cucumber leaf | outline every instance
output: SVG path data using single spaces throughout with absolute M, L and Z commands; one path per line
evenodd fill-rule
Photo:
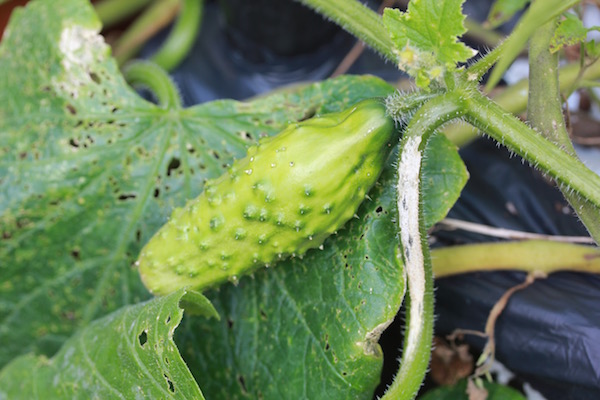
M 173 340 L 173 335 L 183 316 L 182 302 L 192 306 L 196 313 L 209 317 L 217 317 L 216 311 L 205 297 L 197 293 L 180 290 L 167 296 L 123 308 L 90 324 L 78 332 L 66 342 L 53 358 L 28 354 L 17 358 L 0 371 L 0 399 L 66 399 L 119 398 L 123 399 L 146 398 L 204 399 L 199 387 L 181 357 Z
M 102 325 L 91 322 L 116 310 L 149 299 L 134 265 L 140 249 L 167 219 L 173 208 L 200 194 L 206 180 L 221 175 L 234 158 L 241 157 L 259 137 L 274 135 L 290 122 L 343 109 L 367 97 L 387 96 L 395 89 L 378 78 L 349 76 L 281 91 L 247 102 L 221 100 L 183 109 L 164 109 L 144 100 L 128 87 L 99 32 L 101 24 L 86 0 L 37 0 L 14 13 L 0 50 L 0 292 L 0 367 L 14 360 L 3 374 L 10 377 L 16 365 L 22 375 L 25 364 L 34 382 L 44 383 L 56 357 L 67 356 L 64 344 L 75 332 Z M 181 351 L 206 395 L 216 398 L 233 398 L 259 392 L 267 398 L 278 397 L 280 391 L 315 394 L 313 398 L 369 398 L 378 382 L 382 361 L 376 338 L 399 309 L 404 291 L 402 270 L 398 260 L 394 212 L 393 171 L 389 171 L 364 204 L 356 219 L 329 240 L 322 249 L 242 279 L 238 287 L 227 285 L 208 294 L 223 318 L 219 321 L 188 317 L 177 330 Z M 84 383 L 64 376 L 65 382 Z M 112 343 L 127 337 L 106 338 Z
M 466 32 L 464 21 L 465 17 L 462 12 L 462 5 L 465 0 L 413 0 L 408 5 L 407 13 L 396 9 L 386 8 L 383 15 L 383 22 L 393 42 L 399 68 L 405 71 L 415 79 L 418 86 L 426 89 L 432 81 L 438 81 L 442 79 L 446 71 L 452 71 L 456 68 L 456 64 L 467 60 L 477 53 L 457 39 Z
M 223 100 L 179 110 L 164 110 L 144 100 L 126 85 L 99 32 L 100 24 L 88 2 L 83 0 L 69 0 L 58 3 L 51 1 L 33 1 L 25 8 L 16 10 L 0 48 L 0 154 L 0 342 L 11 344 L 0 346 L 0 367 L 17 355 L 33 351 L 51 356 L 76 329 L 124 305 L 139 302 L 149 297 L 133 265 L 142 246 L 167 219 L 172 209 L 200 193 L 205 180 L 220 175 L 234 158 L 244 156 L 247 147 L 261 136 L 275 134 L 289 122 L 306 118 L 307 114 L 322 113 L 346 107 L 366 97 L 388 94 L 394 89 L 374 77 L 346 77 L 291 90 L 250 102 Z
M 588 31 L 581 20 L 575 14 L 569 13 L 565 13 L 562 20 L 560 22 L 550 43 L 551 52 L 556 52 L 565 47 L 577 44 L 585 41 L 587 36 Z

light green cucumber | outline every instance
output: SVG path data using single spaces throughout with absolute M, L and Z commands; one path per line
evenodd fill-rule
M 144 284 L 153 294 L 164 295 L 186 286 L 200 291 L 228 280 L 236 281 L 242 275 L 276 262 L 291 255 L 300 255 L 312 248 L 319 247 L 327 237 L 344 225 L 354 214 L 377 179 L 398 136 L 393 120 L 388 116 L 382 99 L 367 99 L 344 111 L 320 116 L 290 125 L 276 136 L 261 140 L 257 146 L 250 147 L 246 157 L 236 161 L 226 173 L 215 180 L 207 182 L 202 194 L 174 212 L 170 219 L 143 248 L 138 261 L 139 270 Z

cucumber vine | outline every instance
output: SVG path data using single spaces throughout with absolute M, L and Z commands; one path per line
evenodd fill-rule
M 549 21 L 553 21 L 578 2 L 535 1 L 524 17 L 528 22 L 520 25 L 509 39 L 475 63 L 468 67 L 456 65 L 466 61 L 473 54 L 457 38 L 464 33 L 462 6 L 464 0 L 412 0 L 406 12 L 386 8 L 382 19 L 369 10 L 362 10 L 369 18 L 353 19 L 353 12 L 360 7 L 356 2 L 339 0 L 301 0 L 306 4 L 327 16 L 374 48 L 414 78 L 417 85 L 423 92 L 439 94 L 425 102 L 411 118 L 401 141 L 398 166 L 398 203 L 400 239 L 408 282 L 409 299 L 407 333 L 399 372 L 383 399 L 410 399 L 416 396 L 427 368 L 433 329 L 433 276 L 421 205 L 420 172 L 425 144 L 441 125 L 456 119 L 462 119 L 503 145 L 555 180 L 584 221 L 597 219 L 600 203 L 600 177 L 583 165 L 573 154 L 516 118 L 480 92 L 476 86 L 483 75 L 497 63 L 488 85 L 488 89 L 498 81 L 500 76 L 536 30 Z M 394 101 L 389 100 L 388 112 L 399 121 L 407 118 L 395 112 Z M 558 104 L 558 80 L 556 74 L 554 90 L 550 93 Z M 597 229 L 589 229 L 596 242 L 600 241 Z M 380 38 L 382 30 L 388 30 L 390 41 Z
M 230 397 L 298 398 L 298 387 L 306 390 L 300 397 L 370 397 L 382 364 L 378 338 L 391 323 L 407 289 L 406 333 L 401 365 L 382 399 L 412 399 L 417 395 L 429 364 L 434 329 L 434 277 L 497 267 L 549 273 L 569 262 L 572 270 L 600 271 L 600 248 L 538 242 L 470 245 L 430 250 L 426 233 L 454 204 L 469 175 L 453 144 L 470 141 L 476 132 L 489 136 L 555 181 L 597 243 L 600 239 L 600 178 L 575 157 L 563 115 L 561 94 L 598 84 L 600 45 L 585 41 L 588 30 L 575 14 L 564 15 L 578 0 L 524 0 L 492 9 L 492 23 L 499 24 L 530 4 L 511 36 L 481 58 L 459 38 L 466 33 L 463 0 L 411 0 L 405 12 L 386 8 L 381 16 L 357 0 L 298 0 L 344 28 L 414 79 L 415 89 L 403 93 L 375 77 L 342 77 L 246 102 L 221 100 L 185 109 L 176 86 L 164 69 L 174 68 L 188 53 L 199 29 L 204 0 L 102 0 L 93 7 L 85 0 L 35 1 L 17 14 L 0 47 L 4 107 L 0 107 L 0 161 L 1 257 L 9 276 L 2 288 L 0 338 L 11 344 L 0 351 L 0 384 L 0 397 L 28 396 L 28 390 L 66 397 L 185 396 L 203 398 L 194 375 L 207 377 L 201 385 Z M 497 95 L 489 92 L 529 41 L 530 79 Z M 163 46 L 149 61 L 130 61 L 144 40 L 180 15 Z M 222 318 L 218 326 L 194 319 L 182 328 L 184 361 L 172 339 L 183 312 Z M 111 51 L 98 34 L 101 28 L 138 15 Z M 557 50 L 580 42 L 581 60 L 559 69 Z M 141 284 L 160 296 L 143 305 L 128 306 L 109 317 L 87 324 L 93 319 L 149 295 Z M 131 86 L 149 88 L 158 104 L 148 103 L 126 85 L 122 74 Z M 200 192 L 200 196 L 175 212 L 169 222 L 150 240 L 170 210 Z M 301 350 L 305 359 L 321 357 L 322 364 L 309 368 L 296 362 Z M 64 347 L 52 357 L 20 354 L 35 346 L 49 356 L 60 343 Z M 212 288 L 228 280 L 235 284 L 208 291 L 211 300 L 189 290 Z M 513 116 L 528 109 L 527 123 Z M 262 266 L 283 265 L 264 273 Z M 256 276 L 241 282 L 240 276 L 252 273 Z M 394 169 L 388 168 L 398 148 Z M 77 328 L 88 326 L 64 342 Z M 532 253 L 544 254 L 531 263 Z

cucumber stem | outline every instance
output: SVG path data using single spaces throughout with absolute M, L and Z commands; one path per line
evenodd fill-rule
M 154 94 L 160 107 L 166 109 L 177 109 L 182 107 L 179 91 L 168 74 L 161 68 L 155 64 L 149 61 L 136 60 L 129 63 L 123 68 L 124 77 L 131 86 L 137 86 L 146 88 Z
M 592 246 L 544 240 L 527 240 L 519 241 L 485 243 L 453 246 L 430 250 L 434 275 L 439 278 L 465 273 L 484 271 L 511 270 L 518 270 L 528 272 L 540 271 L 548 274 L 559 271 L 574 271 L 586 273 L 600 273 L 600 248 Z
M 559 147 L 542 136 L 479 92 L 473 90 L 465 99 L 464 104 L 466 108 L 465 119 L 470 123 L 528 161 L 535 167 L 554 178 L 562 188 L 568 192 L 573 191 L 596 206 L 600 206 L 600 176 L 589 169 L 580 161 L 566 153 Z
M 540 27 L 530 40 L 529 63 L 530 67 L 529 76 L 528 120 L 532 128 L 536 129 L 540 134 L 559 146 L 564 152 L 577 159 L 577 156 L 567 131 L 562 108 L 562 100 L 559 89 L 558 72 L 558 53 L 550 53 L 550 43 L 554 36 L 558 21 L 553 19 Z M 596 242 L 600 244 L 600 208 L 594 206 L 574 193 L 565 190 L 561 187 L 562 192 Z
M 429 364 L 433 335 L 433 314 L 434 308 L 433 277 L 421 202 L 421 177 L 422 156 L 427 142 L 443 123 L 461 116 L 463 107 L 461 98 L 454 91 L 439 95 L 426 103 L 417 111 L 406 128 L 399 154 L 397 191 L 398 195 L 397 203 L 399 219 L 400 238 L 409 294 L 407 309 L 407 325 L 405 342 L 399 370 L 392 383 L 382 398 L 383 400 L 414 399 L 423 381 Z
M 333 21 L 345 30 L 364 42 L 370 47 L 379 53 L 389 61 L 396 63 L 397 58 L 393 51 L 393 45 L 388 33 L 383 24 L 381 16 L 357 0 L 297 0 L 299 1 L 317 12 Z
M 97 14 L 102 23 L 104 29 L 108 28 L 117 24 L 134 15 L 154 0 L 130 0 L 126 1 L 120 0 L 105 0 L 97 2 L 94 6 Z
M 150 59 L 164 69 L 170 71 L 180 64 L 181 62 L 188 54 L 193 45 L 199 30 L 201 20 L 204 7 L 204 0 L 181 0 L 182 4 L 179 11 L 179 15 L 167 38 L 163 43 L 160 48 Z

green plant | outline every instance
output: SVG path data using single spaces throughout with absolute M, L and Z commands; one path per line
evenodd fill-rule
M 274 137 L 261 140 L 258 145 L 249 148 L 246 157 L 233 163 L 225 174 L 213 181 L 207 182 L 201 195 L 186 204 L 185 208 L 175 210 L 168 223 L 160 229 L 144 248 L 137 263 L 144 284 L 155 294 L 167 294 L 182 287 L 203 290 L 227 280 L 237 280 L 242 275 L 271 264 L 291 255 L 301 256 L 308 250 L 320 247 L 325 239 L 339 229 L 352 217 L 379 176 L 391 151 L 393 138 L 398 140 L 393 121 L 386 114 L 384 103 L 376 99 L 366 99 L 341 112 L 328 114 L 290 125 Z M 324 149 L 315 153 L 315 148 Z
M 12 344 L 0 347 L 0 397 L 23 398 L 202 397 L 201 390 L 210 398 L 370 398 L 379 380 L 382 356 L 377 339 L 395 317 L 408 287 L 407 333 L 400 370 L 383 398 L 414 398 L 428 366 L 433 326 L 433 269 L 450 273 L 466 266 L 452 266 L 455 255 L 475 259 L 481 248 L 448 249 L 432 267 L 425 231 L 444 217 L 459 195 L 468 176 L 454 145 L 442 133 L 454 119 L 465 121 L 508 147 L 558 182 L 597 242 L 599 237 L 600 178 L 580 163 L 565 146 L 567 138 L 560 109 L 560 89 L 583 87 L 599 76 L 598 67 L 584 62 L 566 68 L 559 85 L 556 48 L 575 40 L 569 35 L 581 27 L 555 29 L 562 13 L 578 2 L 534 1 L 509 39 L 478 61 L 464 65 L 474 53 L 457 39 L 464 32 L 461 0 L 412 0 L 406 13 L 388 9 L 382 18 L 357 2 L 344 0 L 302 0 L 347 29 L 412 76 L 419 89 L 407 94 L 374 77 L 347 76 L 277 92 L 246 102 L 223 100 L 183 109 L 174 85 L 160 68 L 148 63 L 131 63 L 122 73 L 131 84 L 148 86 L 158 98 L 158 106 L 143 100 L 128 85 L 98 32 L 101 23 L 88 3 L 82 0 L 55 2 L 37 0 L 15 13 L 0 47 L 0 272 L 0 342 Z M 404 127 L 401 141 L 354 217 L 302 258 L 288 258 L 239 280 L 238 285 L 225 284 L 202 295 L 185 288 L 169 287 L 165 297 L 151 298 L 141 283 L 135 264 L 141 249 L 167 220 L 170 210 L 210 189 L 206 182 L 223 174 L 263 136 L 273 136 L 295 123 L 315 115 L 342 112 L 365 98 L 385 98 L 388 115 Z M 530 128 L 480 91 L 480 78 L 498 62 L 487 85 L 490 89 L 530 37 L 537 68 L 550 73 L 552 79 L 530 80 Z M 596 250 L 567 246 L 573 256 L 570 268 L 598 272 Z M 303 251 L 306 246 L 302 238 L 284 252 Z M 585 45 L 590 58 L 598 54 L 593 42 Z M 322 149 L 328 155 L 338 144 Z

